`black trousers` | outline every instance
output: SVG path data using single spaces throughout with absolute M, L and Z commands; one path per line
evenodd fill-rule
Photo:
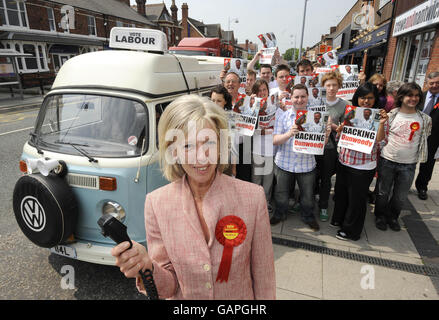
M 245 136 L 243 137 L 244 141 L 243 143 L 239 144 L 239 161 L 236 165 L 236 178 L 237 178 L 244 181 L 251 182 L 252 182 L 252 171 L 251 158 L 252 156 L 251 147 L 249 151 L 248 148 L 244 148 L 245 143 L 248 147 L 249 143 L 251 146 L 251 140 L 247 137 Z
M 431 179 L 436 159 L 434 159 L 435 154 L 439 146 L 439 130 L 431 134 L 427 140 L 428 152 L 428 158 L 426 163 L 421 163 L 419 168 L 419 172 L 417 177 L 415 183 L 417 190 L 423 190 L 428 191 L 428 184 Z
M 331 187 L 331 180 L 332 176 L 336 173 L 336 168 L 338 161 L 338 154 L 336 148 L 330 148 L 324 150 L 324 155 L 315 156 L 317 166 L 317 170 L 316 181 L 317 191 L 319 195 L 319 209 L 328 209 L 328 205 Z
M 356 240 L 360 238 L 361 233 L 363 229 L 367 207 L 367 203 L 369 186 L 375 174 L 375 169 L 371 170 L 360 170 L 348 167 L 338 162 L 335 189 L 335 199 L 334 212 L 332 218 L 332 222 L 338 222 L 341 226 L 341 231 L 345 232 L 349 238 Z

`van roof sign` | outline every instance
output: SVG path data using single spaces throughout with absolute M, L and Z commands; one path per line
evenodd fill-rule
M 133 28 L 115 27 L 111 29 L 110 36 L 110 48 L 126 49 L 148 51 L 154 51 L 163 52 L 167 51 L 167 43 L 166 34 L 161 31 L 151 29 Z

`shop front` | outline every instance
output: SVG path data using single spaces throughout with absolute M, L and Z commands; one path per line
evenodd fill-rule
M 439 25 L 439 1 L 427 1 L 402 14 L 395 19 L 395 24 L 393 33 L 393 37 L 397 37 L 397 43 L 395 56 L 393 64 L 391 79 L 407 82 L 415 82 L 422 87 L 432 59 L 435 54 L 434 49 L 434 43 L 437 37 Z
M 367 79 L 376 73 L 382 73 L 387 47 L 387 40 L 389 35 L 390 23 L 387 22 L 382 25 L 376 27 L 372 30 L 366 33 L 361 34 L 356 37 L 352 49 L 347 50 L 347 54 L 351 56 L 351 64 L 357 64 L 365 72 Z

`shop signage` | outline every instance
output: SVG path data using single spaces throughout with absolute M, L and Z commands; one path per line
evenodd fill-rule
M 379 28 L 374 31 L 369 33 L 355 42 L 354 47 L 368 44 L 372 45 L 381 41 L 385 39 L 386 41 L 388 34 L 390 25 L 388 22 L 387 24 Z
M 430 1 L 430 0 L 423 3 L 401 15 L 396 18 L 394 27 L 393 36 L 396 37 L 409 32 L 432 25 L 433 24 L 439 23 L 439 0 Z

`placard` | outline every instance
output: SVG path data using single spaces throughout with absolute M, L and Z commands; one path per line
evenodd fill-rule
M 346 148 L 368 154 L 371 153 L 375 142 L 378 129 L 380 116 L 379 109 L 363 108 L 349 105 L 345 107 L 344 124 L 340 137 L 338 145 L 339 147 Z
M 235 130 L 238 134 L 248 136 L 253 136 L 257 123 L 260 108 L 266 108 L 265 104 L 267 103 L 267 98 L 263 99 L 260 98 L 241 95 L 238 99 L 233 109 L 229 114 L 229 126 L 231 130 Z
M 295 123 L 298 127 L 299 131 L 294 137 L 293 150 L 294 152 L 317 155 L 323 155 L 325 144 L 325 135 L 327 123 L 329 118 L 329 112 L 312 111 L 308 109 L 306 110 L 298 110 L 296 114 Z

